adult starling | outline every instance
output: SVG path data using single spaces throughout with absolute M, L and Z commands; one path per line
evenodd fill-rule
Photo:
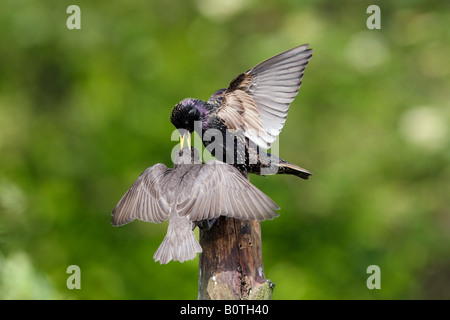
M 309 171 L 261 150 L 260 147 L 268 149 L 282 130 L 286 119 L 290 104 L 297 94 L 302 82 L 304 71 L 312 55 L 312 51 L 306 44 L 291 49 L 262 62 L 246 72 L 238 75 L 230 84 L 227 89 L 221 89 L 215 92 L 206 102 L 198 99 L 187 98 L 178 103 L 172 110 L 171 119 L 172 124 L 178 129 L 182 140 L 186 139 L 190 142 L 190 133 L 196 131 L 202 138 L 203 144 L 217 159 L 234 165 L 244 171 L 259 174 L 270 174 L 279 173 L 292 174 L 306 180 L 311 175 Z
M 162 243 L 153 256 L 156 261 L 165 264 L 172 260 L 183 262 L 195 258 L 202 250 L 194 235 L 193 230 L 200 221 L 214 219 L 222 215 L 244 220 L 259 220 L 272 219 L 279 215 L 274 211 L 280 209 L 272 200 L 248 181 L 239 170 L 228 164 L 215 160 L 210 160 L 205 164 L 201 164 L 197 150 L 185 148 L 177 151 L 174 168 L 169 168 L 160 163 L 145 170 L 122 198 L 112 212 L 113 216 L 112 225 L 119 226 L 137 219 L 150 222 L 159 223 L 169 219 L 168 231 Z

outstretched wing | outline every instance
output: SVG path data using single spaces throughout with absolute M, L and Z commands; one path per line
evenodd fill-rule
M 279 215 L 274 211 L 279 209 L 278 205 L 252 184 L 234 167 L 225 163 L 215 160 L 210 160 L 200 168 L 191 188 L 180 188 L 179 195 L 176 206 L 177 213 L 181 216 L 190 215 L 190 220 L 197 221 L 219 217 L 221 215 L 244 220 L 259 220 L 272 219 Z
M 305 44 L 282 53 L 262 62 L 248 71 L 237 76 L 223 94 L 222 103 L 218 111 L 217 116 L 222 119 L 229 129 L 242 130 L 247 137 L 263 148 L 269 148 L 281 131 L 285 123 L 290 104 L 297 94 L 302 82 L 304 71 L 312 55 L 312 49 L 308 49 L 309 45 Z
M 145 170 L 125 194 L 114 209 L 112 213 L 113 217 L 112 222 L 113 226 L 119 226 L 130 222 L 136 219 L 156 223 L 160 223 L 166 220 L 170 212 L 170 208 L 165 199 L 161 195 L 160 185 L 169 170 L 164 164 L 157 164 Z

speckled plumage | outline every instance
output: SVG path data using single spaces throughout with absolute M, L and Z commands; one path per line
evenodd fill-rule
M 248 71 L 237 76 L 226 89 L 217 90 L 207 101 L 189 98 L 183 100 L 172 109 L 171 121 L 178 130 L 196 131 L 202 138 L 203 144 L 218 160 L 234 165 L 242 171 L 257 174 L 270 174 L 281 173 L 292 174 L 307 180 L 311 173 L 276 156 L 265 152 L 262 148 L 267 149 L 280 133 L 286 119 L 290 104 L 297 94 L 302 82 L 304 71 L 312 55 L 312 51 L 307 44 L 292 49 L 264 61 Z

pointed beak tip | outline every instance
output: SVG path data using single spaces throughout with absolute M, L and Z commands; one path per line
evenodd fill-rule
M 184 141 L 186 140 L 188 148 L 190 149 L 191 147 L 191 136 L 190 132 L 187 131 L 182 134 L 182 136 L 180 133 L 180 148 L 183 149 L 184 145 Z
M 187 132 L 187 140 L 188 148 L 191 149 L 191 136 L 190 132 Z
M 180 137 L 180 148 L 182 151 L 184 143 L 184 137 L 185 139 L 184 135 L 182 136 L 181 134 Z

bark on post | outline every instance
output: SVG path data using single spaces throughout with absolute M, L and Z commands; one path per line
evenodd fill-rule
M 230 218 L 220 217 L 209 230 L 200 230 L 200 244 L 203 250 L 199 259 L 199 277 L 198 300 L 214 300 L 218 299 L 235 300 L 271 300 L 274 285 L 271 281 L 265 279 L 262 256 L 261 229 L 259 221 L 246 221 Z

